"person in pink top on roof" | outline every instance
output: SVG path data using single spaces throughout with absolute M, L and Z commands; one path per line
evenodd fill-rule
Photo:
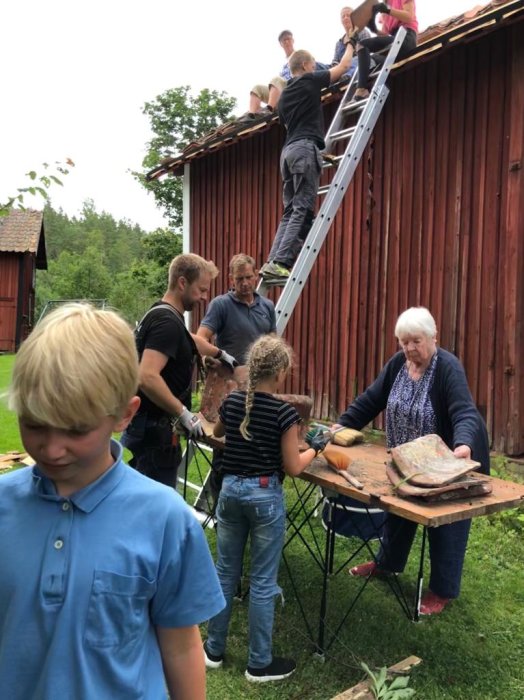
M 418 22 L 416 18 L 415 0 L 390 0 L 389 4 L 382 2 L 375 5 L 373 9 L 374 16 L 381 14 L 382 29 L 378 31 L 377 36 L 361 41 L 357 47 L 358 65 L 358 86 L 353 97 L 358 100 L 365 99 L 369 96 L 368 83 L 370 68 L 370 58 L 371 52 L 380 51 L 393 43 L 395 35 L 400 27 L 406 27 L 407 33 L 398 54 L 398 59 L 404 58 L 416 48 L 417 40 Z

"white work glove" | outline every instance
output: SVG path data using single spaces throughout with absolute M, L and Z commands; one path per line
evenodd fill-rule
M 219 353 L 216 358 L 227 368 L 233 372 L 234 370 L 239 364 L 235 357 L 234 357 L 223 350 L 219 350 Z
M 180 415 L 178 419 L 190 436 L 197 439 L 203 437 L 204 434 L 202 424 L 200 418 L 195 414 L 190 411 L 185 407 L 183 411 Z

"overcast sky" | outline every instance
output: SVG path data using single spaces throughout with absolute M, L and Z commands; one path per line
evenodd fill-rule
M 296 48 L 309 49 L 319 61 L 330 62 L 341 29 L 339 13 L 344 2 L 329 0 L 320 4 L 301 0 L 269 0 L 251 5 L 243 1 L 126 0 L 3 0 L 1 14 L 0 62 L 3 77 L 0 140 L 0 202 L 26 182 L 25 173 L 33 169 L 42 172 L 41 163 L 71 158 L 77 165 L 64 180 L 64 187 L 50 190 L 53 207 L 62 208 L 70 217 L 78 214 L 85 199 L 93 199 L 98 211 L 105 210 L 117 219 L 125 218 L 149 230 L 166 224 L 151 198 L 134 180 L 128 171 L 140 168 L 150 134 L 148 120 L 142 113 L 142 105 L 167 89 L 188 84 L 196 94 L 203 88 L 222 90 L 238 99 L 236 115 L 246 111 L 250 85 L 269 80 L 282 66 L 284 56 L 276 38 L 284 27 L 293 30 Z M 417 0 L 419 29 L 484 3 L 471 0 Z

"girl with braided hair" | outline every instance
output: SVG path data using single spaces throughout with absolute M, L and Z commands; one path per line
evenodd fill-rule
M 273 335 L 265 335 L 256 340 L 247 354 L 248 386 L 246 391 L 234 391 L 223 401 L 214 430 L 215 437 L 225 436 L 225 446 L 221 470 L 224 476 L 217 507 L 217 571 L 227 606 L 209 622 L 207 640 L 204 645 L 207 668 L 219 668 L 223 661 L 234 594 L 241 574 L 245 546 L 250 536 L 249 655 L 245 676 L 251 682 L 261 682 L 286 678 L 296 669 L 295 660 L 272 656 L 272 635 L 275 599 L 281 592 L 277 580 L 285 532 L 285 511 L 282 484 L 285 474 L 296 476 L 311 463 L 319 449 L 311 448 L 299 454 L 298 424 L 301 418 L 292 406 L 273 396 L 281 388 L 292 365 L 292 350 L 284 340 Z

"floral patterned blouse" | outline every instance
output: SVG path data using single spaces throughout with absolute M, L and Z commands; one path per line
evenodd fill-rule
M 388 448 L 394 447 L 422 436 L 436 432 L 436 419 L 429 393 L 433 383 L 437 358 L 437 353 L 435 353 L 423 375 L 417 379 L 412 379 L 409 375 L 407 365 L 403 365 L 394 382 L 389 395 L 386 410 L 386 436 Z

